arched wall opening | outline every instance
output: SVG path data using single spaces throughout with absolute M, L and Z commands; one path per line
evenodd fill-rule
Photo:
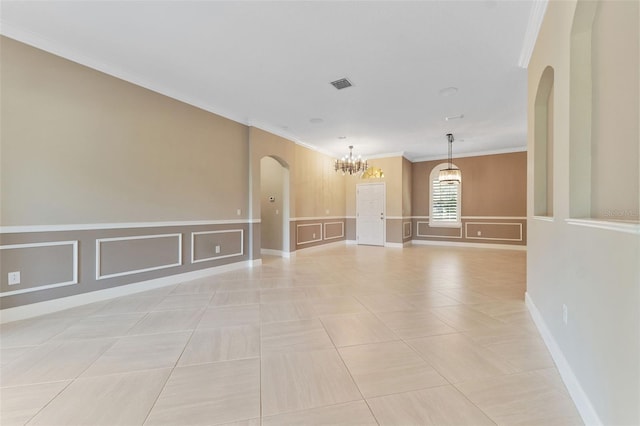
M 544 70 L 539 82 L 535 102 L 534 121 L 534 216 L 553 216 L 553 134 L 554 108 L 553 104 L 554 96 L 554 69 L 549 66 Z
M 284 160 L 275 156 L 265 156 L 260 159 L 260 202 L 261 240 L 260 253 L 269 255 L 288 256 L 290 251 L 289 220 L 290 205 L 289 188 L 289 166 Z

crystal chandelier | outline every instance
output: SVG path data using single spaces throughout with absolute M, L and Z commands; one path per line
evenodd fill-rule
M 452 144 L 454 140 L 453 134 L 450 133 L 446 135 L 448 142 L 448 168 L 440 170 L 439 175 L 439 180 L 441 183 L 454 184 L 459 184 L 461 181 L 461 173 L 460 169 L 453 167 L 452 158 Z
M 358 174 L 362 174 L 368 167 L 367 160 L 362 161 L 361 156 L 354 158 L 353 153 L 353 146 L 349 146 L 350 152 L 341 159 L 336 159 L 334 165 L 334 170 L 337 172 L 341 170 L 344 176 L 347 172 L 351 175 Z

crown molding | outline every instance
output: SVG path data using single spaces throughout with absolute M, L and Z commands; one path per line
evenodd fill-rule
M 495 150 L 485 151 L 481 151 L 466 153 L 459 154 L 454 156 L 453 160 L 460 158 L 470 157 L 474 157 L 490 155 L 504 154 L 520 152 L 526 152 L 528 147 L 524 146 L 525 147 L 515 147 Z M 413 160 L 413 162 L 419 162 L 439 160 L 446 160 L 449 158 L 445 155 L 440 155 L 438 156 L 418 157 Z
M 275 135 L 285 139 L 295 144 L 305 148 L 319 153 L 333 158 L 337 157 L 334 153 L 317 147 L 304 142 L 286 130 L 278 128 L 266 123 L 259 121 L 249 120 L 247 124 L 248 126 L 256 128 Z
M 414 161 L 412 157 L 409 156 L 406 152 L 402 151 L 398 152 L 396 152 L 377 154 L 369 156 L 365 156 L 367 160 L 385 158 L 399 157 L 403 157 L 408 160 L 410 161 Z
M 518 64 L 519 68 L 527 69 L 536 43 L 541 26 L 548 4 L 548 0 L 536 0 L 532 2 L 531 10 L 525 35 L 522 46 Z
M 7 37 L 60 57 L 101 72 L 108 75 L 160 94 L 206 111 L 245 125 L 249 125 L 246 117 L 240 117 L 224 109 L 194 97 L 188 96 L 161 85 L 148 80 L 144 77 L 113 65 L 79 53 L 73 50 L 39 34 L 19 28 L 8 22 L 0 19 L 0 34 Z

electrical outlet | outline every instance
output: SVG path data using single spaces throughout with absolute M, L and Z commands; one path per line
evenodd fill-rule
M 566 304 L 563 304 L 562 307 L 563 322 L 566 326 L 568 323 L 568 308 Z
M 21 279 L 20 275 L 20 271 L 15 271 L 17 272 L 9 272 L 8 275 L 8 285 L 15 285 L 20 284 Z
M 220 245 L 216 245 L 215 248 L 215 253 L 218 254 L 219 254 L 221 250 L 221 246 Z
M 279 214 L 279 210 L 277 208 L 275 211 L 276 216 L 277 215 Z
M 329 209 L 326 209 L 326 214 L 329 215 L 330 211 Z
M 313 232 L 312 238 L 316 239 L 314 238 L 316 238 L 316 234 L 314 233 Z
M 482 232 L 481 231 L 477 231 L 477 236 L 481 236 L 482 234 Z
M 237 215 L 240 216 L 241 214 L 241 209 L 237 209 Z

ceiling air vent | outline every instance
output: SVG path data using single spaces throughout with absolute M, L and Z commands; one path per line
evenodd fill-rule
M 335 88 L 339 90 L 353 86 L 352 85 L 352 84 L 347 78 L 343 78 L 332 82 L 331 83 Z

